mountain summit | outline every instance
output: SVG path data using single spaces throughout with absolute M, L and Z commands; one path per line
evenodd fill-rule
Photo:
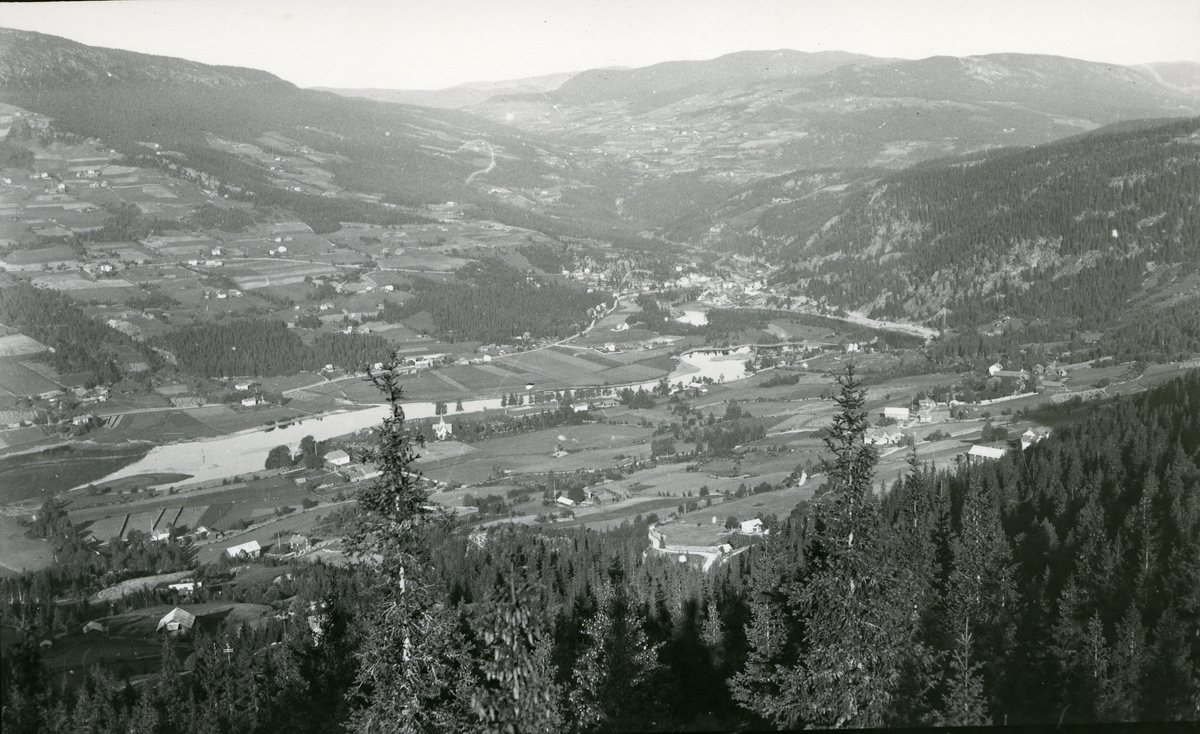
M 117 49 L 109 49 L 89 46 L 59 37 L 28 31 L 0 28 L 0 89 L 23 88 L 48 88 L 54 86 L 125 84 L 192 84 L 228 88 L 267 84 L 290 84 L 265 71 L 237 67 L 213 66 L 171 57 L 156 56 Z

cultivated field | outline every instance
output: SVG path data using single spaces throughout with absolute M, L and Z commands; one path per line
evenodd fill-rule
M 15 575 L 25 571 L 34 571 L 49 567 L 54 561 L 53 549 L 48 541 L 27 537 L 26 532 L 27 528 L 14 517 L 0 515 L 0 575 Z
M 27 356 L 5 356 L 0 358 L 0 394 L 22 397 L 34 395 L 53 390 L 61 389 L 61 385 L 57 382 L 40 373 L 21 361 L 30 359 Z

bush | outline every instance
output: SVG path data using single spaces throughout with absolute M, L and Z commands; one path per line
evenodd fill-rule
M 800 376 L 798 373 L 789 374 L 785 373 L 776 373 L 769 378 L 758 385 L 759 388 L 767 388 L 779 386 L 789 386 L 798 384 Z
M 629 388 L 625 388 L 619 395 L 621 403 L 633 409 L 651 409 L 655 407 L 655 402 L 649 393 L 640 388 L 636 393 Z
M 307 510 L 317 506 L 319 504 L 318 501 L 312 498 L 304 498 L 301 503 L 303 508 Z
M 990 423 L 986 423 L 982 430 L 981 440 L 984 442 L 990 442 L 1007 440 L 1009 437 L 1009 432 L 1006 428 L 998 426 L 994 426 Z
M 673 440 L 669 437 L 653 440 L 651 447 L 651 457 L 655 457 L 670 455 L 676 453 L 676 451 Z

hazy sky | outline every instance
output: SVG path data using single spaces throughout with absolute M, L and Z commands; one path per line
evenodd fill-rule
M 0 26 L 40 31 L 89 44 L 267 70 L 301 86 L 432 89 L 470 81 L 506 79 L 607 66 L 642 66 L 667 60 L 711 58 L 739 50 L 789 48 L 804 51 L 839 50 L 901 58 L 1005 52 L 1044 53 L 1122 64 L 1200 59 L 1200 0 L 638 0 L 321 0 L 128 0 L 121 2 L 0 3 Z

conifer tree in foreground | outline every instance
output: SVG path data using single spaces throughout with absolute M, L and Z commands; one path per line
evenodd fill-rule
M 406 429 L 396 362 L 368 375 L 385 398 L 391 414 L 383 421 L 376 446 L 360 453 L 361 460 L 376 465 L 381 476 L 359 495 L 360 519 L 348 545 L 374 568 L 374 581 L 361 608 L 367 633 L 360 651 L 351 728 L 363 732 L 487 732 L 522 734 L 557 731 L 561 727 L 549 638 L 535 593 L 512 557 L 503 578 L 466 620 L 479 649 L 473 653 L 458 614 L 445 603 L 445 590 L 437 584 L 429 551 L 445 518 L 431 503 L 412 464 L 424 439 L 421 433 Z
M 490 590 L 472 624 L 481 649 L 477 656 L 480 682 L 475 686 L 471 699 L 472 709 L 479 721 L 478 731 L 494 734 L 554 734 L 562 730 L 562 718 L 556 706 L 560 688 L 554 683 L 555 667 L 551 658 L 553 640 L 542 617 L 543 601 L 511 558 L 506 579 L 498 578 L 496 588 Z
M 987 726 L 993 723 L 987 715 L 982 680 L 978 673 L 980 665 L 971 661 L 972 637 L 968 619 L 958 640 L 951 664 L 952 673 L 942 711 L 937 714 L 936 721 L 937 726 Z
M 840 409 L 826 437 L 828 490 L 814 500 L 806 552 L 807 562 L 800 579 L 783 588 L 782 609 L 772 612 L 770 594 L 764 594 L 747 633 L 751 648 L 747 669 L 732 680 L 735 697 L 746 707 L 768 717 L 781 726 L 880 726 L 885 724 L 891 698 L 899 678 L 906 643 L 911 639 L 913 624 L 900 599 L 895 574 L 878 529 L 878 502 L 871 487 L 877 458 L 874 447 L 862 441 L 866 430 L 865 394 L 851 364 L 837 380 L 841 391 L 835 399 Z M 800 633 L 799 640 L 781 640 L 780 610 L 794 621 L 791 631 Z M 785 652 L 788 643 L 796 645 L 795 657 Z
M 352 730 L 364 732 L 422 732 L 465 731 L 470 729 L 470 667 L 466 647 L 453 616 L 442 603 L 433 582 L 425 541 L 437 523 L 438 515 L 428 504 L 428 493 L 411 467 L 423 437 L 406 429 L 397 365 L 393 360 L 378 372 L 368 371 L 371 382 L 383 393 L 391 412 L 383 422 L 376 446 L 361 453 L 360 460 L 374 464 L 382 474 L 359 494 L 360 520 L 347 542 L 351 551 L 374 560 L 374 578 L 363 605 L 366 633 L 359 655 L 360 667 L 353 694 L 356 708 L 351 718 Z

